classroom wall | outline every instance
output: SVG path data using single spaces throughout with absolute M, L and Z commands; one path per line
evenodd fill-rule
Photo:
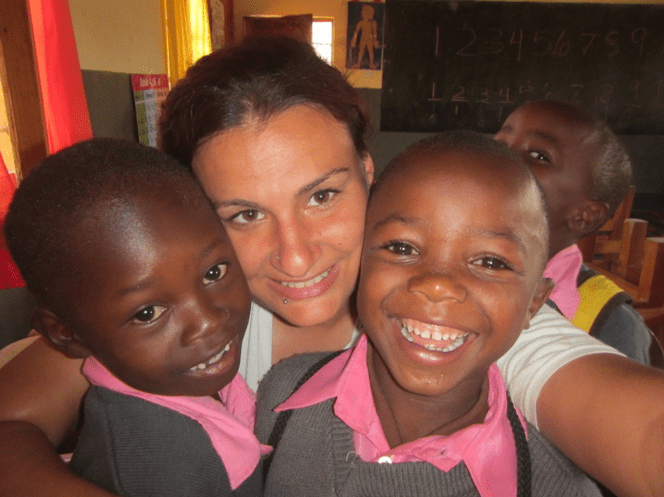
M 133 73 L 153 73 L 162 74 L 166 72 L 160 9 L 160 0 L 69 0 L 69 4 L 81 68 L 87 70 Z
M 88 82 L 105 75 L 91 74 L 97 72 L 144 73 L 165 73 L 165 61 L 163 48 L 159 0 L 69 0 L 81 67 L 89 73 L 85 75 Z M 242 34 L 242 20 L 245 15 L 281 15 L 310 13 L 317 17 L 332 17 L 334 21 L 334 64 L 343 70 L 346 42 L 347 4 L 346 0 L 234 0 L 234 25 L 236 38 Z M 635 183 L 637 187 L 637 200 L 635 205 L 664 212 L 664 164 L 661 159 L 664 155 L 664 136 L 628 136 L 625 140 L 635 164 Z M 379 170 L 399 151 L 426 134 L 412 133 L 380 132 L 380 89 L 361 89 L 360 91 L 369 102 L 375 131 L 367 143 Z M 642 0 L 638 3 L 663 4 L 664 0 Z M 595 3 L 635 3 L 610 0 L 604 2 L 589 0 Z

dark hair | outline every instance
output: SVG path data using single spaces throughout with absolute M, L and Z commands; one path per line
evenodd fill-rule
M 195 151 L 201 142 L 219 132 L 254 121 L 263 122 L 276 113 L 300 104 L 318 106 L 328 111 L 333 117 L 346 126 L 360 157 L 367 153 L 364 137 L 369 125 L 368 113 L 358 93 L 340 72 L 318 57 L 311 45 L 287 37 L 250 37 L 244 39 L 240 44 L 219 50 L 199 59 L 169 93 L 162 106 L 159 124 L 159 142 L 162 149 L 190 168 Z
M 209 203 L 194 176 L 171 157 L 156 149 L 133 142 L 106 138 L 98 138 L 76 144 L 44 159 L 20 184 L 11 202 L 4 226 L 7 246 L 30 290 L 41 304 L 63 314 L 67 308 L 67 296 L 62 296 L 61 282 L 75 278 L 75 257 L 88 220 L 93 219 L 99 207 L 108 208 L 109 204 L 129 204 L 138 196 L 152 195 L 156 197 L 163 193 L 163 187 L 170 184 L 167 201 L 176 201 L 178 196 L 185 199 L 199 198 Z
M 567 115 L 590 128 L 596 134 L 599 145 L 599 149 L 593 163 L 590 166 L 592 184 L 590 185 L 591 191 L 586 193 L 589 199 L 605 203 L 608 207 L 608 216 L 612 215 L 627 194 L 632 181 L 632 168 L 630 158 L 622 141 L 609 127 L 603 119 L 587 110 L 571 103 L 553 100 L 543 100 L 542 103 Z
M 452 149 L 461 152 L 473 152 L 506 158 L 515 163 L 530 174 L 528 169 L 517 155 L 502 144 L 478 132 L 465 130 L 455 130 L 440 133 L 424 138 L 410 145 L 391 160 L 377 179 L 373 186 L 372 192 L 378 189 L 382 182 L 396 172 L 410 166 L 410 157 L 417 153 L 444 151 Z

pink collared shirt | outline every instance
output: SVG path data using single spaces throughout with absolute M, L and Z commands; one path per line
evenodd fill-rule
M 381 426 L 373 400 L 366 361 L 367 351 L 367 337 L 362 335 L 356 347 L 343 353 L 328 363 L 287 400 L 275 408 L 276 412 L 311 406 L 336 397 L 334 412 L 343 422 L 353 430 L 355 449 L 359 457 L 366 462 L 393 463 L 424 461 L 446 472 L 462 461 L 466 464 L 474 483 L 482 497 L 516 496 L 517 480 L 516 449 L 513 434 L 507 416 L 506 389 L 501 375 L 495 363 L 489 370 L 489 390 L 488 397 L 489 409 L 483 424 L 474 424 L 447 436 L 430 436 L 390 449 Z
M 555 286 L 549 297 L 556 305 L 565 317 L 571 321 L 574 317 L 580 303 L 581 297 L 577 287 L 577 280 L 583 260 L 580 250 L 577 245 L 572 245 L 554 255 L 549 261 L 544 271 L 544 277 L 550 278 L 555 282 Z
M 104 387 L 119 393 L 139 398 L 173 410 L 198 422 L 207 433 L 215 450 L 219 455 L 227 472 L 232 489 L 236 489 L 253 473 L 262 455 L 269 453 L 272 448 L 260 444 L 254 435 L 255 415 L 255 395 L 249 388 L 242 377 L 238 374 L 219 393 L 222 403 L 210 397 L 164 396 L 151 394 L 134 389 L 118 379 L 92 356 L 84 362 L 83 372 L 92 384 Z

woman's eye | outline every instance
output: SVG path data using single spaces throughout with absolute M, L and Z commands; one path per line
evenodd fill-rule
M 549 161 L 549 159 L 547 155 L 537 151 L 530 151 L 529 153 L 530 157 L 531 157 L 538 161 Z
M 473 262 L 474 265 L 478 265 L 484 268 L 492 270 L 511 270 L 511 267 L 507 263 L 500 259 L 495 257 L 483 257 Z
M 409 244 L 404 242 L 393 242 L 386 245 L 385 248 L 389 251 L 401 256 L 414 255 L 418 254 L 417 250 Z
M 143 324 L 151 323 L 158 319 L 167 309 L 167 308 L 163 306 L 154 305 L 143 308 L 134 315 L 133 321 Z
M 207 285 L 212 283 L 222 278 L 226 273 L 228 268 L 227 264 L 219 263 L 207 269 L 203 279 L 203 283 Z
M 309 201 L 309 206 L 317 206 L 324 205 L 330 202 L 338 192 L 337 190 L 327 189 L 325 190 L 320 190 L 315 192 L 311 197 Z
M 230 219 L 231 222 L 241 224 L 246 224 L 254 222 L 263 218 L 264 214 L 257 210 L 253 209 L 248 209 L 234 214 Z

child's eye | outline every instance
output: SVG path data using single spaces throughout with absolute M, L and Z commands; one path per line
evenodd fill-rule
M 418 251 L 411 245 L 405 242 L 396 241 L 398 242 L 391 242 L 385 245 L 384 248 L 391 252 L 401 256 L 416 255 L 418 254 Z
M 133 321 L 143 324 L 151 323 L 159 318 L 167 309 L 167 308 L 163 306 L 154 305 L 143 308 L 134 315 Z
M 530 151 L 529 154 L 531 157 L 538 161 L 549 161 L 549 159 L 547 155 L 543 153 L 536 151 Z
M 229 218 L 229 221 L 234 223 L 241 224 L 248 224 L 259 220 L 264 218 L 264 214 L 257 210 L 253 209 L 248 209 L 243 211 L 242 211 L 235 214 Z
M 472 264 L 481 266 L 481 267 L 492 270 L 511 270 L 512 268 L 506 262 L 499 258 L 495 257 L 484 257 L 472 262 Z
M 228 264 L 220 263 L 211 267 L 206 270 L 205 275 L 203 279 L 203 283 L 207 285 L 212 283 L 222 278 L 226 273 L 228 269 Z
M 308 205 L 311 206 L 319 206 L 324 205 L 330 202 L 339 192 L 338 190 L 330 189 L 316 191 L 310 198 Z

